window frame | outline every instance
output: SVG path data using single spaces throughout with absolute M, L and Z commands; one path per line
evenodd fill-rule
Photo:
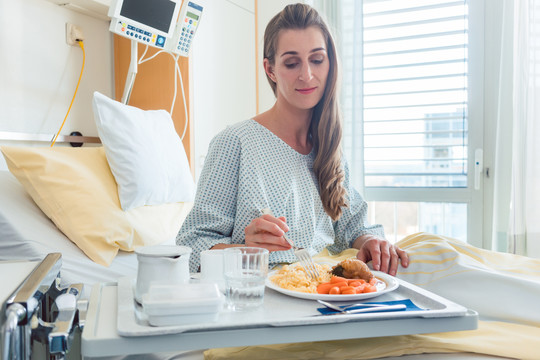
M 483 204 L 484 172 L 482 159 L 476 159 L 480 160 L 479 169 L 475 167 L 475 155 L 478 150 L 483 150 L 484 130 L 484 22 L 485 0 L 468 1 L 469 13 L 468 82 L 468 112 L 467 187 L 455 188 L 428 188 L 416 187 L 412 188 L 366 187 L 364 176 L 364 159 L 363 155 L 364 143 L 363 125 L 353 124 L 353 128 L 349 129 L 357 140 L 351 150 L 350 166 L 354 186 L 364 195 L 365 201 L 406 202 L 466 203 L 467 207 L 467 239 L 460 239 L 478 247 L 487 247 L 488 245 L 484 239 L 483 222 L 484 215 Z M 479 188 L 475 188 L 475 176 L 480 176 Z M 353 112 L 354 119 L 359 119 L 357 108 Z M 357 91 L 362 91 L 363 86 L 358 86 Z M 364 109 L 360 108 L 360 120 Z M 356 99 L 364 94 L 356 94 Z M 361 74 L 359 81 L 363 81 Z M 360 54 L 362 59 L 364 54 Z

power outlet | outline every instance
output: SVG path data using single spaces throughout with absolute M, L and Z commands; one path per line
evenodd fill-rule
M 83 41 L 84 37 L 81 28 L 75 25 L 70 23 L 66 23 L 66 42 L 68 45 L 75 46 L 77 45 L 78 41 Z

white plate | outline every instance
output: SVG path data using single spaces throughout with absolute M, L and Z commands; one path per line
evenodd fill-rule
M 398 281 L 393 277 L 385 273 L 377 271 L 372 271 L 373 275 L 379 280 L 376 285 L 378 291 L 370 293 L 353 294 L 347 295 L 339 295 L 321 294 L 307 293 L 285 289 L 272 282 L 270 279 L 279 270 L 275 270 L 268 273 L 266 280 L 266 286 L 269 288 L 289 296 L 305 299 L 314 300 L 339 301 L 361 300 L 373 298 L 396 289 L 399 285 Z

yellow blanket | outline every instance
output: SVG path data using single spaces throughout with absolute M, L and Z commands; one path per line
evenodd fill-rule
M 270 345 L 264 346 L 238 347 L 207 350 L 204 354 L 206 360 L 231 359 L 257 360 L 312 359 L 373 359 L 382 357 L 429 353 L 445 353 L 468 352 L 520 359 L 539 360 L 539 350 L 540 328 L 499 322 L 486 322 L 480 321 L 478 330 L 420 335 L 409 335 L 363 339 Z
M 478 330 L 443 333 L 318 342 L 212 349 L 205 352 L 205 360 L 228 359 L 369 359 L 410 354 L 467 352 L 521 359 L 539 359 L 540 341 L 540 260 L 514 255 L 483 250 L 454 239 L 430 234 L 421 233 L 408 236 L 397 244 L 408 252 L 411 260 L 408 269 L 401 268 L 397 276 L 406 281 L 418 285 L 464 306 L 478 311 L 481 319 Z M 351 249 L 336 256 L 323 252 L 318 256 L 338 261 L 355 255 L 356 251 Z

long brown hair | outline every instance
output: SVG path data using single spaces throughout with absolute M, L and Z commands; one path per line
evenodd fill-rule
M 334 221 L 339 219 L 342 213 L 342 207 L 347 205 L 346 198 L 347 194 L 343 185 L 344 175 L 342 164 L 341 140 L 342 136 L 342 119 L 338 99 L 339 68 L 336 47 L 332 36 L 325 22 L 315 9 L 305 4 L 293 4 L 287 6 L 270 20 L 266 28 L 264 36 L 264 56 L 271 65 L 275 65 L 275 56 L 277 49 L 278 36 L 281 30 L 296 29 L 305 29 L 312 26 L 320 29 L 326 41 L 327 51 L 330 66 L 325 89 L 323 96 L 313 110 L 309 133 L 311 138 L 316 156 L 314 162 L 314 171 L 318 179 L 320 190 L 320 195 L 325 211 Z M 267 78 L 274 93 L 276 95 L 276 82 L 275 84 L 267 74 Z

